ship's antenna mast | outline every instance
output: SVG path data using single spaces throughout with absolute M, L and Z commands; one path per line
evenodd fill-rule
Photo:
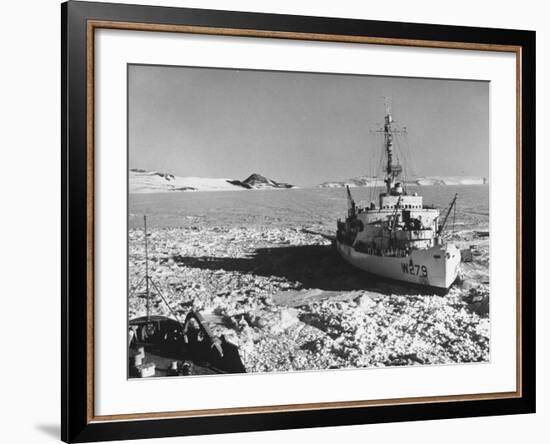
M 145 249 L 145 266 L 146 274 L 145 278 L 146 286 L 146 307 L 147 317 L 149 320 L 150 314 L 150 292 L 149 283 L 150 277 L 149 279 L 148 264 L 148 241 L 147 236 L 148 238 L 147 231 L 147 217 L 148 216 L 144 215 L 144 227 Z
M 404 133 L 406 130 L 393 130 L 392 125 L 393 121 L 391 109 L 391 102 L 387 96 L 385 99 L 385 104 L 386 110 L 383 130 L 384 138 L 384 146 L 387 158 L 386 169 L 386 176 L 385 180 L 388 195 L 394 187 L 396 178 L 402 173 L 402 167 L 398 164 L 394 164 L 393 159 L 394 150 L 393 149 L 393 135 L 397 133 Z

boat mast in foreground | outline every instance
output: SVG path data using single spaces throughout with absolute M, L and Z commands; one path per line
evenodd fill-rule
M 128 320 L 128 377 L 133 378 L 194 375 L 224 373 L 242 373 L 246 371 L 239 354 L 237 346 L 226 340 L 224 336 L 218 337 L 214 336 L 201 314 L 191 309 L 182 322 L 149 273 L 149 261 L 147 219 L 144 215 L 145 275 L 141 282 L 136 286 L 136 293 L 131 294 L 132 298 L 146 297 L 146 315 Z M 171 316 L 151 315 L 151 302 L 156 308 L 160 306 L 158 297 L 167 308 Z M 145 294 L 136 294 L 143 283 L 145 284 Z

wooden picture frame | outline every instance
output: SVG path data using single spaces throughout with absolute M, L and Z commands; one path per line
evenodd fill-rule
M 61 6 L 62 24 L 62 272 L 62 439 L 66 442 L 80 442 L 298 428 L 527 413 L 535 412 L 535 32 L 526 31 L 296 16 L 70 1 Z M 373 400 L 263 406 L 259 407 L 202 410 L 98 416 L 94 414 L 94 77 L 94 31 L 106 28 L 110 29 L 268 38 L 469 50 L 514 53 L 516 57 L 516 105 L 517 223 L 516 243 L 517 249 L 516 390 L 511 392 Z

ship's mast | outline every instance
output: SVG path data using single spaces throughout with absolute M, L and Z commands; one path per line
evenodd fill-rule
M 386 176 L 384 180 L 386 185 L 388 195 L 394 187 L 397 179 L 400 175 L 402 171 L 402 167 L 398 163 L 394 163 L 393 134 L 404 132 L 404 130 L 394 130 L 392 126 L 393 120 L 391 112 L 391 104 L 386 100 L 386 111 L 383 131 L 384 137 L 384 146 L 386 153 L 387 160 L 386 169 Z
M 146 306 L 147 318 L 151 317 L 150 316 L 150 292 L 149 283 L 148 260 L 148 251 L 147 218 L 144 214 L 144 228 L 145 250 L 145 268 L 146 274 L 145 278 L 146 286 Z
M 145 278 L 146 290 L 146 315 L 148 320 L 150 318 L 151 298 L 151 286 L 157 294 L 162 300 L 168 308 L 171 313 L 175 319 L 179 321 L 178 317 L 176 313 L 172 308 L 157 285 L 149 274 L 148 251 L 148 242 L 147 221 L 147 217 L 148 216 L 144 215 L 144 233 L 145 255 Z

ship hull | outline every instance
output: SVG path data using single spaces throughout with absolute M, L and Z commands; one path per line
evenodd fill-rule
M 382 256 L 375 254 L 370 254 L 356 250 L 351 246 L 342 243 L 336 239 L 336 248 L 340 255 L 349 263 L 355 267 L 372 274 L 387 278 L 423 286 L 448 289 L 456 279 L 459 270 L 460 260 L 460 252 L 457 247 L 451 244 L 447 245 L 440 245 L 425 249 L 412 250 L 408 255 L 400 257 L 390 256 Z

